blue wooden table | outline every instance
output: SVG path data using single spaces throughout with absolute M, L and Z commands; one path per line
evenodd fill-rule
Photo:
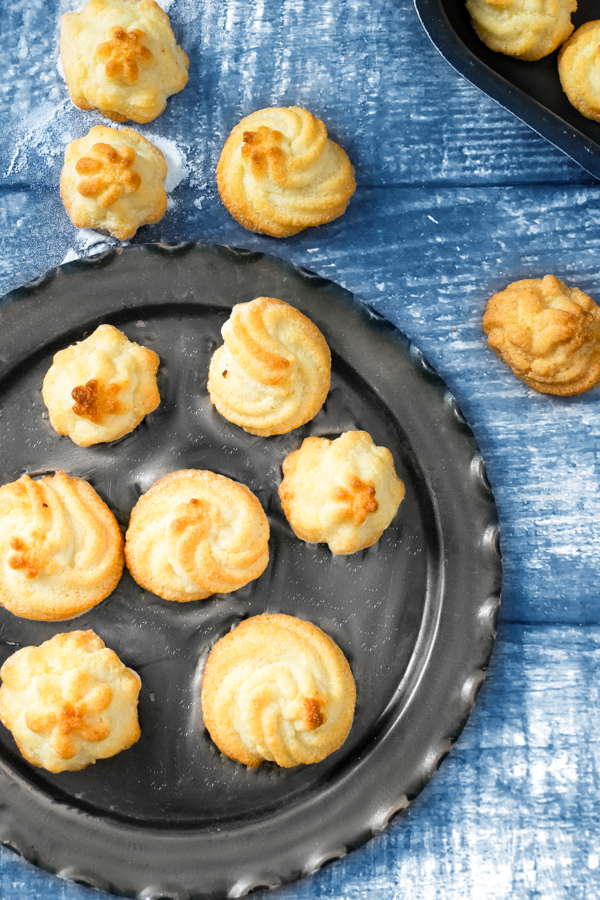
M 600 609 L 598 582 L 600 547 L 600 388 L 569 400 L 535 394 L 515 379 L 487 348 L 480 325 L 487 297 L 513 280 L 553 273 L 600 299 L 600 187 L 591 177 L 457 75 L 430 44 L 407 0 L 165 0 L 178 39 L 190 58 L 190 83 L 157 121 L 138 129 L 165 149 L 170 163 L 170 204 L 163 221 L 140 232 L 134 242 L 202 240 L 258 249 L 284 257 L 337 281 L 380 311 L 412 339 L 449 384 L 480 443 L 499 508 L 504 562 L 504 589 L 497 644 L 475 711 L 447 761 L 405 814 L 373 841 L 328 868 L 273 895 L 282 900 L 409 898 L 413 900 L 589 900 L 600 895 Z M 72 228 L 59 199 L 58 182 L 65 144 L 105 119 L 73 108 L 56 66 L 58 17 L 78 5 L 72 0 L 2 0 L 0 146 L 0 295 L 65 261 L 103 249 L 98 237 Z M 346 214 L 331 225 L 282 241 L 249 234 L 230 217 L 218 199 L 213 171 L 226 135 L 242 116 L 267 105 L 302 105 L 321 117 L 355 164 L 358 188 Z M 56 878 L 0 850 L 1 900 L 97 900 L 109 896 Z

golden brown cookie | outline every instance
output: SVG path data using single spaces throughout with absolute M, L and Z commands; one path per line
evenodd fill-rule
M 328 138 L 325 124 L 302 107 L 261 109 L 246 117 L 233 129 L 224 146 L 217 168 L 217 184 L 222 201 L 234 218 L 247 229 L 278 237 L 292 236 L 308 227 L 324 224 L 342 215 L 356 187 L 353 169 L 344 150 Z
M 94 126 L 86 136 L 70 143 L 65 150 L 65 161 L 60 180 L 60 194 L 69 216 L 76 227 L 94 229 L 108 233 L 119 240 L 129 240 L 142 225 L 157 223 L 163 216 L 167 206 L 167 197 L 163 182 L 167 174 L 167 165 L 161 151 L 141 135 L 131 129 L 115 129 L 104 126 Z
M 214 354 L 209 369 L 208 388 L 211 400 L 221 415 L 250 433 L 265 436 L 289 432 L 314 418 L 324 403 L 330 386 L 331 359 L 327 343 L 318 328 L 305 316 L 292 306 L 274 298 L 260 297 L 252 301 L 234 306 L 229 319 L 222 328 L 224 343 Z
M 205 724 L 214 742 L 225 755 L 250 767 L 258 767 L 265 759 L 287 768 L 321 761 L 344 743 L 352 725 L 356 696 L 354 680 L 346 658 L 335 642 L 315 625 L 288 615 L 263 614 L 246 620 L 218 641 L 208 657 L 202 681 L 202 705 Z
M 558 59 L 558 70 L 562 86 L 571 104 L 581 113 L 589 119 L 600 121 L 600 20 L 588 22 L 579 28 L 562 47 Z
M 571 14 L 577 10 L 577 0 L 467 0 L 467 9 L 472 18 L 472 24 L 479 38 L 491 49 L 527 61 L 536 61 L 550 54 L 568 38 L 574 27 L 571 23 Z
M 0 689 L 0 720 L 11 732 L 23 757 L 32 764 L 54 773 L 80 770 L 101 759 L 113 756 L 135 743 L 140 735 L 137 712 L 140 678 L 134 671 L 126 667 L 92 630 L 59 634 L 37 647 L 28 645 L 8 658 L 0 670 L 3 683 Z
M 393 519 L 404 496 L 404 484 L 395 474 L 392 455 L 386 447 L 376 447 L 369 434 L 363 431 L 350 431 L 332 441 L 324 438 L 310 437 L 304 440 L 300 448 L 287 456 L 283 463 L 284 478 L 278 490 L 284 512 L 297 537 L 311 543 L 325 542 L 334 554 L 350 554 L 369 547 L 377 541 Z
M 126 537 L 126 562 L 131 574 L 138 584 L 166 600 L 183 602 L 204 599 L 214 594 L 235 591 L 261 575 L 268 563 L 269 524 L 259 501 L 246 486 L 218 474 L 197 470 L 181 470 L 162 477 L 140 498 L 133 511 Z
M 114 516 L 90 485 L 84 480 L 58 472 L 35 481 L 25 474 L 18 481 L 0 486 L 0 604 L 14 614 L 27 619 L 58 621 L 80 615 L 105 599 L 116 587 L 123 569 L 123 537 Z
M 133 431 L 146 415 L 154 410 L 160 403 L 156 375 L 160 360 L 154 351 L 128 340 L 123 333 L 111 325 L 102 324 L 87 338 L 55 354 L 53 362 L 44 379 L 42 392 L 52 427 L 60 434 L 67 435 L 79 446 L 85 447 L 98 443 L 114 441 Z
M 61 25 L 60 52 L 67 85 L 73 104 L 83 110 L 98 109 L 100 113 L 116 122 L 123 122 L 130 119 L 138 123 L 149 123 L 164 111 L 168 97 L 184 89 L 188 78 L 188 57 L 176 43 L 168 17 L 154 0 L 91 0 L 82 11 L 63 15 Z
M 499 357 L 511 367 L 515 375 L 530 387 L 540 392 L 561 395 L 577 394 L 591 388 L 600 378 L 600 309 L 592 299 L 577 288 L 569 288 L 556 277 L 548 275 L 542 279 L 529 279 L 515 282 L 489 300 L 483 320 L 483 328 L 489 344 Z

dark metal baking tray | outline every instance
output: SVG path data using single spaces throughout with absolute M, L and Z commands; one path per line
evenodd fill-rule
M 573 159 L 594 176 L 600 179 L 600 124 L 584 117 L 570 104 L 561 87 L 557 66 L 558 51 L 536 62 L 524 62 L 491 50 L 478 38 L 471 24 L 464 0 L 414 0 L 418 15 L 427 33 L 438 50 L 457 71 Z M 578 11 L 571 17 L 576 28 L 588 21 L 599 18 L 598 4 L 593 0 L 579 0 Z
M 170 603 L 141 590 L 126 573 L 112 596 L 77 620 L 59 623 L 31 622 L 0 609 L 0 663 L 21 646 L 40 643 L 59 632 L 91 627 L 141 676 L 140 715 L 142 738 L 129 750 L 77 773 L 50 774 L 22 760 L 9 733 L 0 726 L 0 839 L 32 861 L 63 876 L 135 897 L 238 897 L 257 887 L 277 885 L 313 871 L 368 839 L 421 790 L 450 749 L 469 715 L 492 649 L 500 583 L 496 510 L 475 440 L 445 385 L 406 338 L 335 284 L 268 255 L 193 244 L 136 246 L 64 265 L 8 296 L 0 307 L 0 481 L 12 481 L 25 470 L 33 474 L 60 468 L 89 480 L 125 527 L 136 498 L 163 474 L 182 468 L 207 468 L 246 483 L 262 502 L 271 523 L 270 565 L 262 577 L 239 591 L 200 602 Z M 212 644 L 244 617 L 267 611 L 294 614 L 316 623 L 336 640 L 349 659 L 359 689 L 355 723 L 344 746 L 319 764 L 284 771 L 271 763 L 252 771 L 220 755 L 203 727 L 198 693 L 203 663 Z M 333 353 L 332 389 L 323 409 L 311 423 L 287 435 L 258 439 L 226 421 L 212 407 L 206 389 L 208 364 L 233 303 L 272 295 L 296 305 L 322 329 Z M 281 510 L 277 492 L 283 458 L 308 435 L 335 435 L 350 429 L 364 429 L 392 452 L 407 495 L 394 522 L 375 546 L 350 557 L 334 557 L 325 546 L 308 545 L 295 538 Z M 85 336 L 104 321 L 159 353 L 161 405 L 131 434 L 117 442 L 83 449 L 51 430 L 39 390 L 54 352 Z

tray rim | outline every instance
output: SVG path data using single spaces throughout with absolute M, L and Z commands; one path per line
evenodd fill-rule
M 467 47 L 456 33 L 448 19 L 441 0 L 413 0 L 417 14 L 423 28 L 440 55 L 462 76 L 575 162 L 596 179 L 600 179 L 600 145 L 488 66 Z
M 462 683 L 443 735 L 401 789 L 394 787 L 364 805 L 360 828 L 330 809 L 325 841 L 316 842 L 307 836 L 300 859 L 289 860 L 282 871 L 281 865 L 253 869 L 252 874 L 232 877 L 204 892 L 182 878 L 159 882 L 148 870 L 148 852 L 143 865 L 139 862 L 135 889 L 137 897 L 186 900 L 192 897 L 238 897 L 260 888 L 272 888 L 312 873 L 365 842 L 384 828 L 396 814 L 402 812 L 424 787 L 448 753 L 466 723 L 486 673 L 494 643 L 496 618 L 500 601 L 501 570 L 496 506 L 486 477 L 484 463 L 471 430 L 445 384 L 415 346 L 388 321 L 333 282 L 269 254 L 214 245 L 186 243 L 173 245 L 162 244 L 134 245 L 65 264 L 18 288 L 0 300 L 0 319 L 4 319 L 8 305 L 33 299 L 54 277 L 111 265 L 123 254 L 146 253 L 174 262 L 180 254 L 195 253 L 224 255 L 242 264 L 263 259 L 274 261 L 283 272 L 332 290 L 339 310 L 348 307 L 348 314 L 363 320 L 382 343 L 402 347 L 402 352 L 410 359 L 413 375 L 437 393 L 444 421 L 457 441 L 469 448 L 473 495 L 486 511 L 487 524 L 479 545 L 491 587 L 479 598 L 472 628 L 477 641 L 467 676 Z M 17 775 L 0 762 L 0 788 L 8 802 L 0 812 L 0 842 L 32 862 L 75 882 L 131 896 L 131 882 L 117 884 L 110 876 L 105 860 L 92 867 L 84 862 L 99 840 L 104 845 L 112 844 L 118 835 L 122 870 L 134 837 L 159 847 L 172 862 L 199 855 L 197 845 L 203 834 L 191 829 L 177 831 L 126 824 L 67 805 L 59 807 L 49 796 L 32 793 L 26 779 Z M 67 853 L 51 852 L 36 845 L 35 829 L 25 826 L 48 815 L 60 822 L 65 837 L 78 835 L 84 823 L 92 832 L 92 840 Z M 331 788 L 324 790 L 321 804 L 358 770 L 362 772 L 378 753 L 380 761 L 387 736 L 385 729 L 379 746 L 368 753 Z M 242 845 L 266 837 L 260 823 L 252 822 L 235 830 Z M 308 805 L 300 803 L 288 810 L 278 811 L 270 824 L 271 830 L 282 834 L 300 807 Z M 209 836 L 213 846 L 227 844 L 231 834 L 220 834 L 217 827 Z M 18 821 L 6 811 L 8 807 L 19 809 Z M 351 783 L 344 792 L 350 797 L 353 792 Z M 441 625 L 434 640 L 445 632 Z

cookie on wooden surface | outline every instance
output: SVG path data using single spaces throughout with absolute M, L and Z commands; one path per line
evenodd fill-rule
M 530 387 L 540 392 L 561 395 L 568 395 L 580 393 L 594 386 L 600 378 L 600 309 L 592 299 L 577 288 L 569 288 L 555 276 L 548 275 L 541 279 L 528 279 L 515 282 L 489 300 L 483 320 L 483 328 L 489 344 L 499 357 L 511 367 L 515 375 Z
M 288 304 L 274 298 L 260 297 L 252 301 L 234 306 L 230 317 L 222 328 L 224 343 L 213 355 L 209 369 L 208 388 L 211 399 L 220 414 L 249 433 L 264 436 L 286 433 L 311 420 L 322 407 L 330 387 L 331 357 L 327 343 L 318 328 L 304 315 Z
M 184 89 L 188 79 L 188 57 L 176 43 L 168 16 L 154 0 L 91 0 L 81 12 L 68 13 L 62 17 L 60 44 L 61 59 L 69 92 L 74 105 L 83 110 L 97 109 L 100 113 L 116 122 L 123 122 L 130 119 L 138 123 L 149 123 L 164 111 L 168 97 Z
M 214 742 L 225 755 L 250 767 L 257 767 L 266 759 L 286 768 L 318 762 L 343 745 L 352 725 L 356 696 L 354 680 L 346 658 L 335 642 L 315 625 L 288 615 L 263 614 L 246 620 L 218 641 L 208 657 L 202 681 L 202 707 L 205 724 Z
M 138 584 L 166 600 L 184 602 L 204 599 L 214 594 L 235 591 L 261 575 L 268 563 L 269 524 L 258 498 L 245 486 L 213 472 L 196 470 L 181 470 L 164 476 L 142 495 L 133 510 L 126 538 L 126 562 L 131 574 Z
M 279 108 L 275 107 L 257 111 L 246 117 L 233 129 L 224 146 L 217 168 L 217 184 L 222 201 L 234 218 L 247 229 L 278 237 L 292 236 L 308 227 L 327 223 L 342 215 L 355 189 L 354 171 L 344 150 L 327 137 L 327 129 L 322 121 L 300 107 Z
M 300 448 L 287 456 L 283 463 L 284 478 L 279 487 L 279 494 L 284 512 L 295 534 L 302 540 L 312 543 L 326 542 L 334 554 L 350 554 L 369 547 L 377 541 L 391 522 L 404 496 L 404 485 L 395 473 L 392 455 L 386 447 L 376 447 L 369 434 L 363 431 L 351 431 L 332 441 L 325 438 L 311 437 L 304 440 Z
M 588 22 L 579 28 L 562 47 L 558 59 L 558 70 L 562 86 L 571 104 L 581 113 L 589 119 L 600 121 L 600 20 Z
M 0 486 L 0 604 L 17 616 L 29 619 L 55 621 L 71 618 L 88 610 L 106 598 L 118 584 L 123 568 L 123 537 L 113 514 L 86 481 L 58 472 L 35 481 L 25 474 L 18 481 Z
M 577 10 L 577 0 L 467 0 L 467 9 L 472 18 L 472 24 L 479 38 L 491 49 L 527 61 L 536 61 L 550 54 L 566 40 L 572 32 L 571 14 Z
M 55 354 L 53 362 L 44 379 L 42 393 L 52 426 L 59 434 L 67 435 L 79 446 L 86 447 L 98 443 L 114 441 L 133 431 L 146 415 L 154 410 L 160 403 L 156 375 L 160 360 L 156 352 L 129 340 L 123 333 L 111 325 L 102 324 L 89 337 Z
M 101 759 L 113 756 L 135 743 L 140 737 L 137 709 L 141 682 L 137 673 L 126 667 L 92 630 L 59 634 L 37 647 L 31 646 L 21 649 L 8 658 L 0 670 L 0 720 L 11 732 L 23 757 L 32 764 L 54 773 L 80 770 Z
M 84 138 L 73 140 L 65 149 L 65 160 L 60 179 L 60 194 L 69 216 L 76 227 L 94 229 L 108 233 L 119 240 L 129 240 L 141 226 L 158 222 L 166 211 L 167 197 L 163 182 L 167 175 L 167 164 L 161 151 L 144 137 L 131 129 L 115 129 L 104 126 L 94 126 Z

